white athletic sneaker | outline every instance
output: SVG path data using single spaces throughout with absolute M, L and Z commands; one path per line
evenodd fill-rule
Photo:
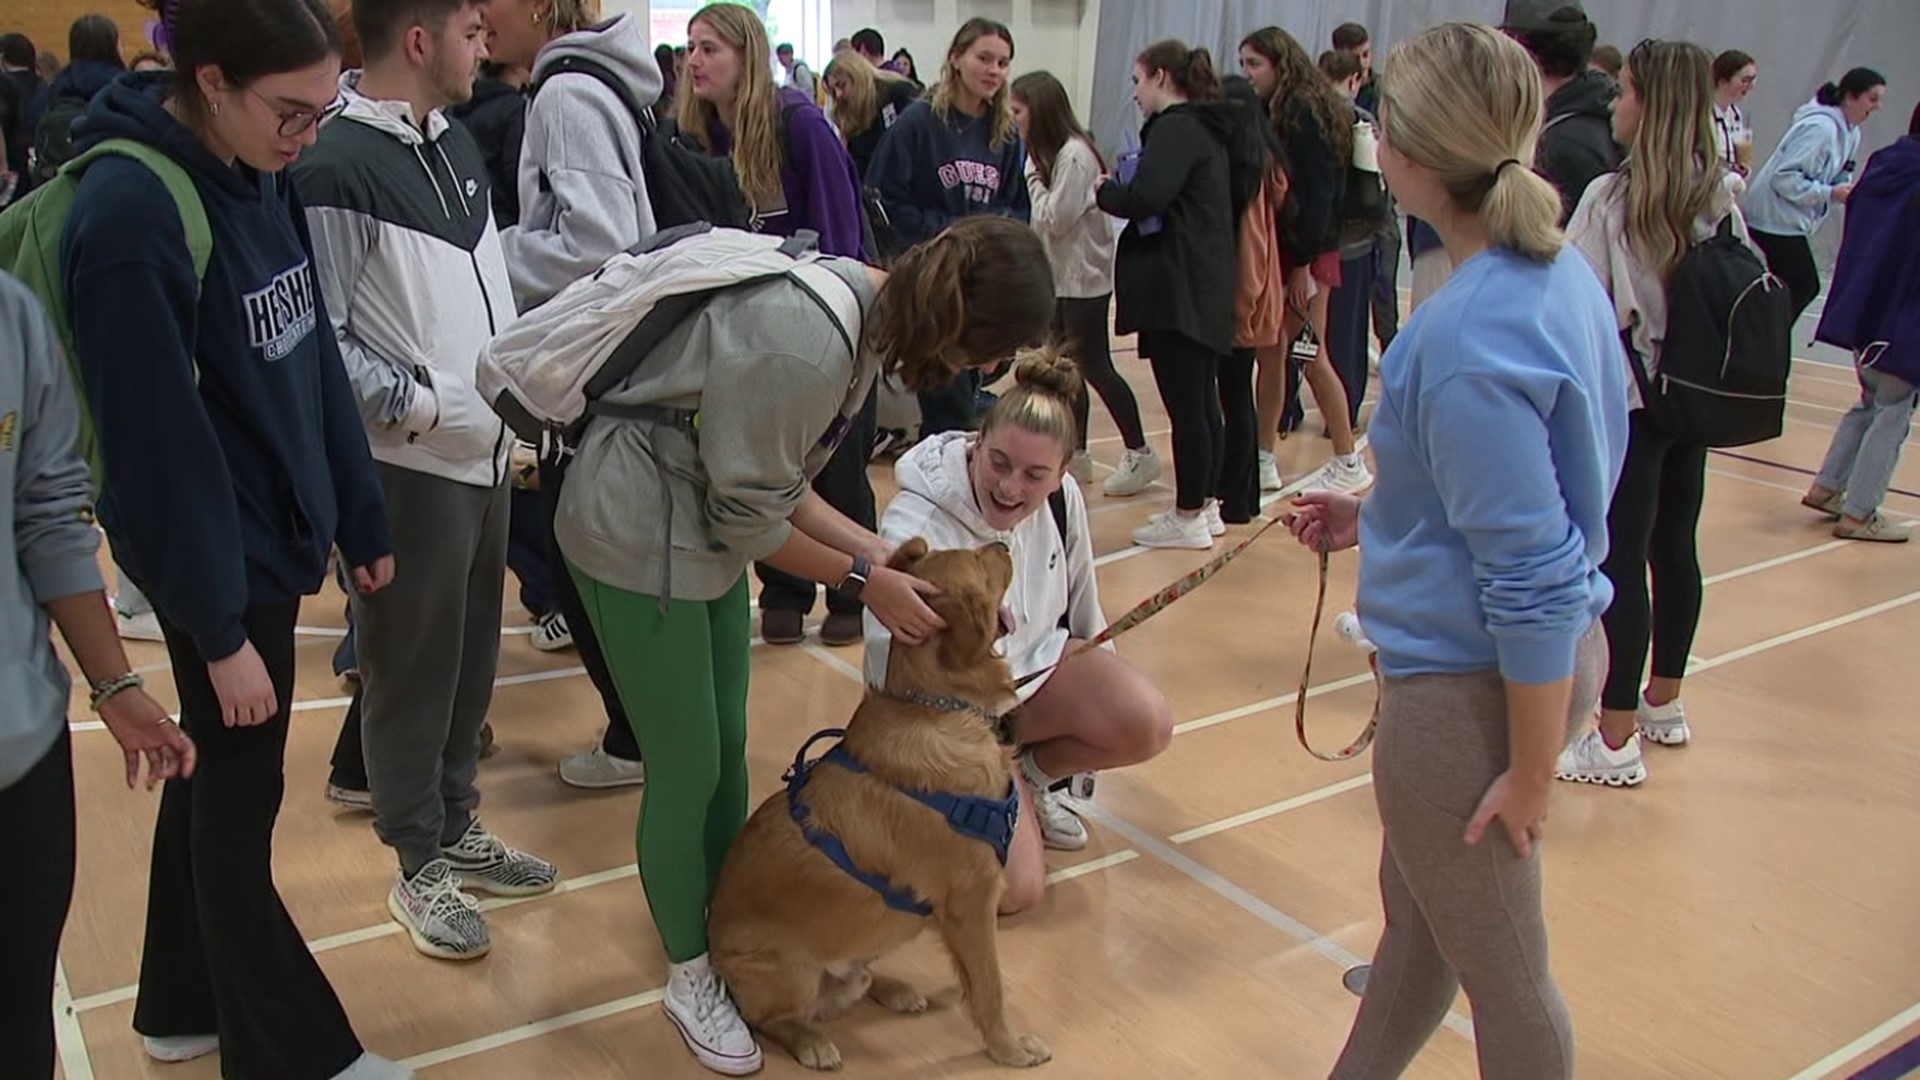
M 476 816 L 458 842 L 442 850 L 443 858 L 466 888 L 493 895 L 513 897 L 537 895 L 552 891 L 557 881 L 557 868 L 551 863 L 509 847 L 486 830 Z
M 1363 460 L 1356 454 L 1351 462 L 1344 462 L 1337 456 L 1331 459 L 1308 478 L 1300 488 L 1304 491 L 1324 491 L 1345 494 L 1361 494 L 1373 484 L 1373 476 Z
M 1133 531 L 1132 537 L 1135 544 L 1150 548 L 1207 550 L 1213 546 L 1213 539 L 1203 513 L 1185 517 L 1171 511 L 1152 516 L 1145 525 Z
M 1050 849 L 1064 851 L 1078 851 L 1084 849 L 1089 841 L 1088 830 L 1078 814 L 1065 803 L 1062 791 L 1050 790 L 1038 794 L 1033 804 L 1045 846 Z
M 1657 706 L 1651 704 L 1643 696 L 1638 706 L 1636 720 L 1638 733 L 1643 740 L 1667 746 L 1684 746 L 1690 742 L 1690 730 L 1681 701 L 1677 699 L 1665 705 Z
M 417 1080 L 415 1071 L 390 1060 L 370 1053 L 364 1054 L 342 1072 L 336 1075 L 332 1080 Z
M 1260 491 L 1270 493 L 1281 491 L 1285 485 L 1278 468 L 1276 455 L 1268 451 L 1258 451 L 1258 462 Z
M 166 1064 L 183 1063 L 213 1054 L 219 1050 L 219 1039 L 216 1034 L 157 1038 L 143 1036 L 142 1040 L 145 1053 L 153 1061 Z
M 1643 762 L 1640 736 L 1636 731 L 1618 751 L 1608 747 L 1598 727 L 1588 731 L 1562 752 L 1557 763 L 1556 774 L 1558 779 L 1576 782 L 1621 787 L 1635 786 L 1645 781 L 1648 775 Z
M 709 1069 L 728 1076 L 745 1076 L 760 1070 L 763 1064 L 761 1050 L 711 966 L 707 953 L 691 961 L 671 965 L 671 974 L 662 1007 L 698 1061 Z
M 1202 516 L 1206 522 L 1207 528 L 1210 536 L 1217 537 L 1224 536 L 1227 528 L 1221 513 L 1221 503 L 1216 499 L 1208 499 L 1203 507 Z
M 568 623 L 563 613 L 553 612 L 542 618 L 531 637 L 531 643 L 538 650 L 544 652 L 553 652 L 566 650 L 573 646 L 574 640 Z
M 423 954 L 434 958 L 465 961 L 480 958 L 490 950 L 490 936 L 476 900 L 463 891 L 450 863 L 445 858 L 433 860 L 410 879 L 402 873 L 388 896 L 388 912 L 408 933 L 416 949 Z
M 559 773 L 564 783 L 577 788 L 596 790 L 643 784 L 645 780 L 645 767 L 643 762 L 626 760 L 611 756 L 600 746 L 595 746 L 592 750 L 567 757 L 560 762 Z
M 1366 635 L 1363 627 L 1356 613 L 1349 611 L 1336 616 L 1333 626 L 1336 633 L 1353 646 L 1370 655 L 1377 652 L 1377 648 Z
M 1080 450 L 1075 452 L 1068 466 L 1068 472 L 1080 485 L 1085 486 L 1091 484 L 1094 473 L 1093 460 L 1087 450 Z
M 1105 495 L 1112 497 L 1128 497 L 1138 494 L 1158 480 L 1162 473 L 1162 464 L 1156 453 L 1150 447 L 1139 450 L 1128 449 L 1124 452 L 1119 465 L 1103 482 L 1102 489 Z

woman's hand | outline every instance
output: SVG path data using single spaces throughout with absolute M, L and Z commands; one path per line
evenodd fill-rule
M 1843 205 L 1848 203 L 1855 185 L 1849 182 L 1833 186 L 1831 193 L 1832 202 Z
M 1358 539 L 1358 519 L 1361 501 L 1357 496 L 1329 492 L 1308 492 L 1295 497 L 1292 508 L 1282 520 L 1303 545 L 1316 550 L 1339 551 L 1355 547 Z
M 221 705 L 223 723 L 228 727 L 256 726 L 264 723 L 278 713 L 275 690 L 262 660 L 250 641 L 228 658 L 208 663 L 209 676 Z
M 876 618 L 901 643 L 914 646 L 923 644 L 946 626 L 944 620 L 930 608 L 922 597 L 941 594 L 937 586 L 906 573 L 882 566 L 874 569 L 871 577 L 861 592 L 861 599 Z
M 1286 284 L 1286 298 L 1289 309 L 1303 314 L 1308 311 L 1311 298 L 1311 281 L 1309 269 L 1305 267 L 1296 267 L 1290 271 Z
M 1543 774 L 1536 778 L 1524 778 L 1509 770 L 1499 775 L 1488 788 L 1466 829 L 1464 839 L 1468 845 L 1477 845 L 1495 818 L 1503 823 L 1510 840 L 1520 857 L 1531 857 L 1533 842 L 1543 836 L 1549 793 L 1552 782 L 1550 775 Z
M 163 780 L 191 778 L 197 762 L 197 751 L 194 745 L 163 708 L 141 689 L 135 688 L 115 694 L 100 703 L 99 713 L 109 732 L 121 747 L 125 757 L 127 786 L 133 790 L 139 781 L 142 757 L 146 758 L 148 774 L 145 787 L 150 791 Z
M 353 568 L 352 575 L 356 589 L 363 595 L 371 595 L 391 584 L 395 571 L 395 560 L 391 554 L 379 558 L 367 566 Z

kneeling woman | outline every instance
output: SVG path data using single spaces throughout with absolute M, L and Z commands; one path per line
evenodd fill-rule
M 885 566 L 893 548 L 831 508 L 811 488 L 883 367 L 913 389 L 939 389 L 961 369 L 997 364 L 1048 333 L 1054 303 L 1050 272 L 1039 238 L 1024 224 L 996 216 L 963 220 L 914 250 L 889 274 L 847 259 L 822 260 L 837 281 L 820 286 L 857 300 L 859 317 L 831 315 L 793 278 L 722 292 L 665 338 L 635 375 L 601 399 L 621 416 L 598 416 L 587 427 L 560 501 L 556 533 L 650 768 L 637 831 L 638 860 L 652 915 L 673 968 L 663 1006 L 702 1065 L 735 1076 L 758 1069 L 761 1054 L 707 961 L 706 917 L 711 886 L 747 814 L 746 736 L 751 618 L 745 568 L 756 560 L 809 580 L 853 589 L 878 619 L 906 640 L 923 640 L 943 626 L 918 595 L 928 586 Z
M 1038 903 L 1046 881 L 1043 846 L 1076 851 L 1088 842 L 1085 827 L 1054 790 L 1059 781 L 1078 773 L 1136 764 L 1158 755 L 1172 739 L 1171 707 L 1157 687 L 1108 647 L 1076 652 L 1108 626 L 1099 601 L 1085 501 L 1066 469 L 1078 443 L 1075 405 L 1083 387 L 1073 362 L 1049 352 L 1024 358 L 1015 368 L 1016 387 L 996 402 L 977 433 L 953 432 L 929 438 L 903 456 L 895 469 L 901 490 L 882 517 L 880 535 L 888 545 L 923 536 L 935 549 L 973 546 L 998 540 L 1010 547 L 1015 573 L 1007 597 L 1014 627 L 1003 643 L 1014 678 L 1052 672 L 1020 688 L 1021 704 L 1007 719 L 1023 777 L 1022 812 L 1007 866 L 1001 912 L 1009 915 Z M 867 618 L 865 670 L 869 685 L 883 684 L 891 638 L 882 620 Z

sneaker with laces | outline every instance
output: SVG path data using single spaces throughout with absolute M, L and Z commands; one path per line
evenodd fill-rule
M 442 848 L 442 855 L 462 884 L 467 888 L 496 896 L 517 897 L 543 894 L 552 890 L 557 882 L 557 868 L 551 863 L 507 846 L 485 829 L 478 817 L 472 819 L 465 832 L 455 844 Z
M 712 1071 L 731 1076 L 747 1076 L 763 1068 L 762 1052 L 718 977 L 712 970 L 707 953 L 688 962 L 673 964 L 662 1008 L 698 1061 Z
M 1278 467 L 1276 455 L 1268 451 L 1258 451 L 1258 463 L 1260 490 L 1267 493 L 1281 492 L 1285 485 Z
M 645 783 L 645 767 L 643 762 L 618 758 L 609 754 L 599 745 L 590 751 L 573 755 L 562 760 L 559 769 L 561 779 L 570 786 L 583 789 L 595 790 L 639 785 Z
M 1033 802 L 1045 846 L 1051 850 L 1076 851 L 1084 849 L 1089 841 L 1088 830 L 1080 817 L 1066 802 L 1062 790 L 1051 790 L 1039 793 Z
M 1085 486 L 1092 483 L 1094 471 L 1092 456 L 1083 449 L 1075 452 L 1069 464 L 1068 471 L 1080 485 Z
M 173 1064 L 188 1062 L 213 1054 L 219 1050 L 219 1039 L 216 1033 L 203 1035 L 172 1037 L 142 1037 L 143 1048 L 148 1058 L 158 1063 Z
M 1209 499 L 1203 506 L 1202 516 L 1206 523 L 1209 535 L 1215 537 L 1220 537 L 1225 535 L 1227 527 L 1222 515 L 1221 504 L 1217 499 Z
M 388 896 L 389 914 L 405 929 L 418 952 L 434 958 L 461 961 L 478 959 L 490 951 L 490 935 L 475 899 L 463 891 L 451 864 L 444 858 L 432 860 L 411 878 L 402 873 Z
M 1207 550 L 1212 548 L 1214 541 L 1203 513 L 1186 516 L 1170 511 L 1155 515 L 1143 526 L 1133 531 L 1132 537 L 1135 544 L 1149 548 Z
M 1643 696 L 1638 706 L 1636 720 L 1638 734 L 1643 740 L 1666 746 L 1684 746 L 1690 742 L 1690 730 L 1683 705 L 1678 698 L 1664 705 L 1653 705 Z
M 1636 786 L 1646 780 L 1648 774 L 1643 762 L 1640 736 L 1637 732 L 1629 736 L 1624 745 L 1618 749 L 1608 747 L 1599 729 L 1594 727 L 1561 752 L 1556 769 L 1556 778 L 1568 781 L 1619 787 Z
M 1373 484 L 1373 476 L 1363 460 L 1356 455 L 1348 462 L 1336 456 L 1312 474 L 1302 486 L 1302 491 L 1324 491 L 1342 494 L 1360 494 Z
M 1111 497 L 1128 497 L 1139 494 L 1160 478 L 1162 471 L 1162 463 L 1151 447 L 1137 449 L 1129 449 L 1124 452 L 1117 468 L 1103 481 L 1102 488 L 1105 495 Z
M 552 652 L 563 651 L 573 647 L 574 639 L 564 614 L 556 611 L 542 617 L 531 637 L 532 646 L 543 652 Z
M 1897 524 L 1876 511 L 1858 526 L 1850 526 L 1844 518 L 1833 527 L 1833 534 L 1836 538 L 1843 539 L 1885 543 L 1907 543 L 1911 537 L 1912 524 Z

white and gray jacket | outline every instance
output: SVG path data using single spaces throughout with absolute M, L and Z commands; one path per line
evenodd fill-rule
M 1052 184 L 1043 183 L 1030 154 L 1025 167 L 1031 205 L 1031 223 L 1041 239 L 1053 273 L 1056 296 L 1065 299 L 1097 298 L 1112 293 L 1115 257 L 1119 233 L 1115 220 L 1096 206 L 1095 184 L 1102 171 L 1093 149 L 1081 138 L 1069 138 L 1057 154 L 1052 171 Z
M 70 681 L 52 646 L 46 602 L 103 589 L 96 559 L 100 538 L 91 521 L 92 493 L 88 467 L 77 452 L 80 414 L 53 326 L 34 295 L 13 278 L 0 273 L 0 480 L 10 497 L 0 501 L 0 531 L 9 547 L 0 564 L 0 713 L 0 791 L 13 786 L 45 756 L 66 724 Z
M 314 242 L 316 275 L 367 429 L 372 456 L 383 463 L 467 484 L 490 487 L 505 482 L 511 436 L 475 387 L 475 365 L 487 341 L 516 317 L 504 254 L 492 219 L 489 180 L 482 153 L 466 130 L 435 111 L 418 127 L 408 103 L 370 100 L 356 92 L 357 71 L 341 80 L 348 104 L 292 170 Z

